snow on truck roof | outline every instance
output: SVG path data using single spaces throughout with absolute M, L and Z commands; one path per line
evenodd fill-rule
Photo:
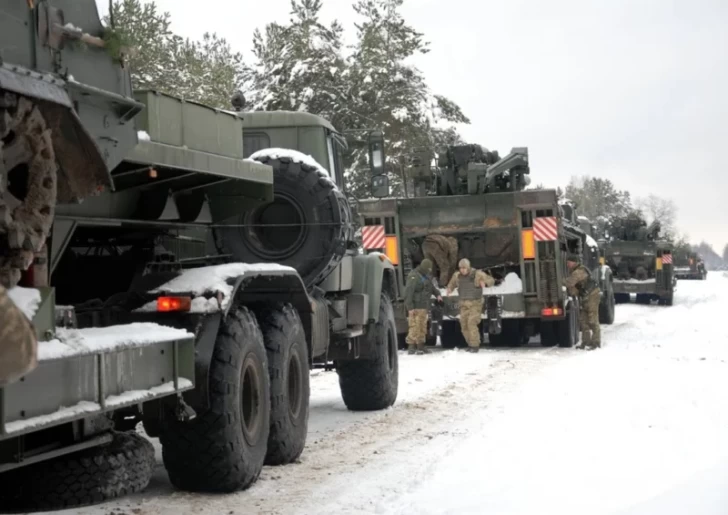
M 296 111 L 253 111 L 249 112 L 238 113 L 243 118 L 243 129 L 286 127 L 319 126 L 323 127 L 333 132 L 338 132 L 329 121 L 322 117 L 311 113 Z

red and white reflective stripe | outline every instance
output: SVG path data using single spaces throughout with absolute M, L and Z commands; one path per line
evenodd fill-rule
M 558 223 L 556 217 L 539 217 L 534 219 L 533 228 L 534 239 L 537 241 L 552 241 L 558 239 Z
M 373 226 L 364 226 L 362 229 L 362 233 L 363 247 L 367 249 L 380 249 L 385 247 L 385 228 L 381 225 L 377 225 Z
M 662 263 L 665 264 L 672 264 L 672 255 L 670 254 L 663 254 L 662 257 Z

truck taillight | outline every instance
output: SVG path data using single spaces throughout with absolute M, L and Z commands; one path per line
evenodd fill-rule
M 535 243 L 533 229 L 522 229 L 522 236 L 521 240 L 522 244 L 522 254 L 524 259 L 535 259 Z
M 174 297 L 166 296 L 164 297 L 158 297 L 157 302 L 157 312 L 181 312 L 190 311 L 191 307 L 191 297 Z
M 398 265 L 398 241 L 396 236 L 385 236 L 385 254 L 390 261 L 391 261 L 393 265 Z
M 540 314 L 544 317 L 560 316 L 563 315 L 563 310 L 560 308 L 557 307 L 553 308 L 543 308 Z

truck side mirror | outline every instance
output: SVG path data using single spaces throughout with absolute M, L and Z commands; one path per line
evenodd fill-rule
M 380 174 L 378 175 L 374 175 L 371 180 L 371 196 L 377 198 L 381 198 L 388 197 L 390 193 L 389 189 L 389 177 L 385 174 Z
M 384 134 L 380 131 L 371 131 L 369 134 L 369 159 L 371 176 L 373 177 L 385 174 L 385 168 L 384 139 Z

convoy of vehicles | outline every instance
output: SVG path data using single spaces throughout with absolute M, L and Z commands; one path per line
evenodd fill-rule
M 505 158 L 477 145 L 450 145 L 432 168 L 433 151 L 417 152 L 410 165 L 415 197 L 390 198 L 381 136 L 371 139 L 372 199 L 358 201 L 358 211 L 364 237 L 363 254 L 356 240 L 354 215 L 345 191 L 342 153 L 347 142 L 327 120 L 304 112 L 246 112 L 242 95 L 233 99 L 234 111 L 214 109 L 154 91 L 133 91 L 127 68 L 105 48 L 104 31 L 93 0 L 57 0 L 3 3 L 0 12 L 0 334 L 0 505 L 13 509 L 74 507 L 141 490 L 148 484 L 155 463 L 152 445 L 133 430 L 141 423 L 147 435 L 161 439 L 165 467 L 174 486 L 191 491 L 231 492 L 254 484 L 263 465 L 295 462 L 304 450 L 308 428 L 310 367 L 335 368 L 345 405 L 351 410 L 381 410 L 396 403 L 399 373 L 397 346 L 408 330 L 402 298 L 405 277 L 424 259 L 425 238 L 435 234 L 455 242 L 454 261 L 436 263 L 452 269 L 460 256 L 496 278 L 496 286 L 484 289 L 483 331 L 492 345 L 522 345 L 538 334 L 543 346 L 571 347 L 579 342 L 579 301 L 563 288 L 569 258 L 584 262 L 601 288 L 600 323 L 612 324 L 616 305 L 635 293 L 639 301 L 672 305 L 675 276 L 705 279 L 705 267 L 694 252 L 673 264 L 671 243 L 657 239 L 659 228 L 631 218 L 615 224 L 608 238 L 598 238 L 595 227 L 552 189 L 531 189 L 528 149 L 515 147 Z M 458 297 L 441 283 L 443 303 L 433 300 L 429 342 L 451 348 L 465 345 L 458 322 Z
M 674 264 L 674 273 L 677 279 L 704 280 L 707 278 L 707 270 L 704 261 L 698 253 L 690 250 L 678 249 L 673 254 Z
M 397 397 L 398 368 L 392 299 L 397 297 L 393 266 L 382 256 L 357 254 L 350 207 L 342 192 L 341 138 L 325 120 L 305 113 L 249 113 L 220 111 L 152 91 L 132 91 L 128 71 L 104 49 L 103 29 L 93 0 L 6 2 L 0 8 L 0 91 L 1 183 L 0 272 L 3 299 L 11 298 L 32 323 L 15 338 L 3 333 L 3 354 L 19 365 L 4 376 L 0 396 L 0 503 L 5 508 L 68 507 L 106 499 L 145 488 L 155 464 L 151 444 L 132 430 L 140 421 L 149 435 L 160 437 L 165 465 L 173 485 L 186 490 L 231 491 L 247 487 L 256 480 L 264 463 L 279 464 L 295 461 L 303 450 L 307 434 L 310 366 L 331 366 L 338 373 L 344 402 L 352 411 L 389 408 Z M 3 300 L 2 324 L 19 318 Z M 251 144 L 258 152 L 246 159 Z M 33 355 L 26 360 L 29 340 Z M 88 45 L 69 44 L 79 39 Z

